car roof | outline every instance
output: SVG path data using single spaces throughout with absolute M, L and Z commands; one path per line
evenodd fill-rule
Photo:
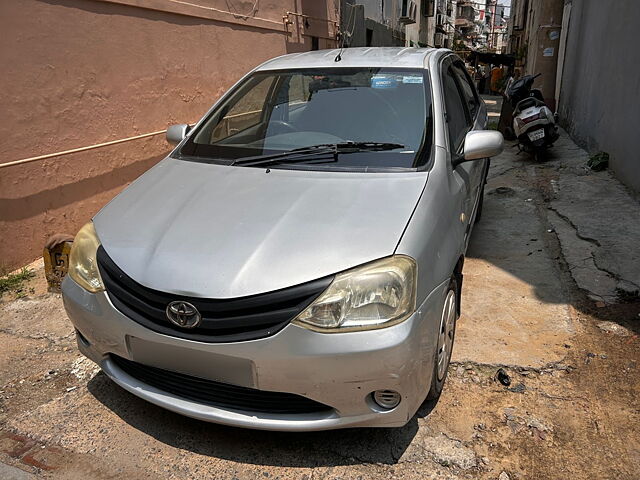
M 320 50 L 285 55 L 269 60 L 258 67 L 257 71 L 302 68 L 362 67 L 388 67 L 425 68 L 428 64 L 428 57 L 432 54 L 443 49 L 406 47 L 356 47 L 340 49 Z M 341 60 L 337 63 L 335 59 L 341 51 Z

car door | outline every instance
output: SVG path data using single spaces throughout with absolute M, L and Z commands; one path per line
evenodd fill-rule
M 471 85 L 464 80 L 455 64 L 454 57 L 450 56 L 445 59 L 442 66 L 442 80 L 450 159 L 463 154 L 465 135 L 474 128 L 476 119 L 479 109 L 479 103 L 471 103 L 475 93 Z M 464 230 L 464 241 L 467 245 L 472 222 L 483 180 L 485 162 L 465 162 L 451 169 L 452 182 L 459 187 L 452 190 L 460 197 L 456 201 L 460 203 L 460 217 Z
M 450 59 L 445 59 L 442 66 L 442 82 L 445 110 L 446 129 L 448 140 L 451 191 L 455 197 L 455 204 L 459 210 L 456 214 L 461 222 L 462 236 L 465 242 L 468 235 L 469 218 L 473 211 L 472 194 L 472 183 L 470 175 L 471 169 L 465 162 L 453 169 L 452 160 L 462 153 L 465 137 L 471 128 L 469 115 L 454 73 Z
M 479 130 L 484 129 L 485 125 L 481 123 L 480 116 L 480 99 L 469 75 L 462 61 L 454 57 L 452 64 L 453 72 L 468 112 L 468 125 L 471 130 Z M 469 174 L 471 186 L 471 195 L 473 204 L 472 213 L 475 215 L 485 178 L 486 168 L 488 165 L 488 160 L 481 161 L 469 162 L 464 165 Z M 470 221 L 469 225 L 472 225 L 473 218 L 469 217 Z

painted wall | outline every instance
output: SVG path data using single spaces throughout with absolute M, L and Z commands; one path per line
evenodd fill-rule
M 320 49 L 335 46 L 335 24 L 310 18 L 308 24 L 291 14 L 289 26 L 282 20 L 287 11 L 338 20 L 333 2 L 313 0 L 274 0 L 257 2 L 258 9 L 252 12 L 253 0 L 190 0 L 191 6 L 164 0 L 13 0 L 0 2 L 0 63 L 4 66 L 0 81 L 0 163 L 76 148 L 161 130 L 174 123 L 194 123 L 228 87 L 253 67 L 274 56 L 312 48 L 311 36 L 317 36 Z M 38 257 L 48 236 L 58 233 L 74 233 L 120 190 L 163 157 L 170 149 L 162 134 L 149 138 L 17 166 L 0 169 L 0 270 L 13 269 Z
M 614 2 L 603 2 L 599 0 L 573 0 L 572 4 L 561 85 L 559 113 L 562 124 L 574 138 L 591 152 L 606 151 L 610 156 L 610 167 L 618 178 L 636 192 L 640 192 L 640 155 L 638 151 L 638 133 L 640 129 L 640 116 L 638 112 L 640 93 L 640 53 L 635 46 L 637 42 L 637 21 L 640 17 L 640 2 L 636 0 L 618 0 Z

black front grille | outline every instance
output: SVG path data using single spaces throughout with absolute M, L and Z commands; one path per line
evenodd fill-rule
M 115 355 L 111 355 L 112 361 L 127 374 L 148 385 L 191 401 L 225 409 L 280 414 L 305 414 L 331 411 L 331 407 L 299 395 L 277 392 L 257 390 L 199 378 L 137 363 Z
M 97 253 L 98 267 L 108 295 L 114 306 L 128 317 L 150 329 L 167 335 L 204 342 L 231 342 L 251 340 L 265 337 L 275 334 L 283 328 L 327 288 L 334 277 L 327 277 L 307 283 L 267 293 L 230 299 L 209 299 L 185 296 L 162 292 L 142 286 L 129 277 L 114 263 L 101 245 Z M 167 305 L 174 301 L 185 301 L 194 305 L 203 317 L 199 326 L 187 330 L 170 323 L 166 315 Z

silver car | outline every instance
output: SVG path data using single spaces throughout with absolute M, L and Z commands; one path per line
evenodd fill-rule
M 193 128 L 183 124 L 169 128 L 166 138 L 177 145 L 173 152 L 111 201 L 76 236 L 63 289 L 65 307 L 76 329 L 79 348 L 117 384 L 147 401 L 193 418 L 241 427 L 294 431 L 357 427 L 400 427 L 409 421 L 426 398 L 437 399 L 445 382 L 459 310 L 464 258 L 472 226 L 480 215 L 489 157 L 502 152 L 501 134 L 485 130 L 488 115 L 461 60 L 448 50 L 404 48 L 353 48 L 287 55 L 265 62 L 236 83 Z

